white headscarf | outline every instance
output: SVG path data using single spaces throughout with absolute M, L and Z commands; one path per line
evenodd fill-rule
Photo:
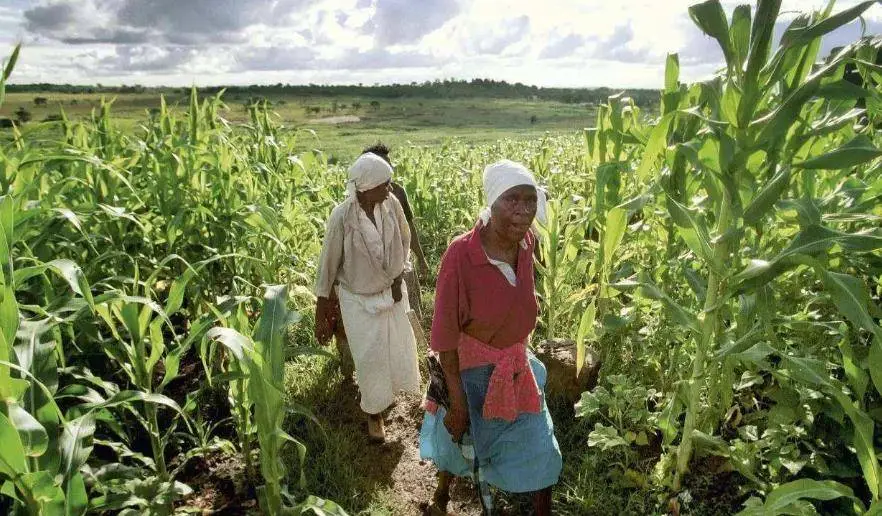
M 360 155 L 348 170 L 347 193 L 354 197 L 356 191 L 363 192 L 381 185 L 390 180 L 393 173 L 392 167 L 381 157 L 373 153 L 367 153 Z
M 535 218 L 538 222 L 544 224 L 546 219 L 546 199 L 545 192 L 538 186 L 533 175 L 523 164 L 504 159 L 487 166 L 484 170 L 483 177 L 483 185 L 486 201 L 486 206 L 479 215 L 485 225 L 489 222 L 491 214 L 490 208 L 503 193 L 516 186 L 527 185 L 535 187 L 537 195 L 537 210 Z
M 359 204 L 356 192 L 363 192 L 384 184 L 391 179 L 393 170 L 385 160 L 373 153 L 365 153 L 355 160 L 348 172 L 347 190 L 348 196 L 343 202 L 346 206 L 343 222 L 344 228 L 344 259 L 361 259 L 367 261 L 372 274 L 383 280 L 385 291 L 376 293 L 378 297 L 371 302 L 381 303 L 371 309 L 378 309 L 381 304 L 384 310 L 393 306 L 391 292 L 388 288 L 396 278 L 402 274 L 409 265 L 410 232 L 401 206 L 395 195 L 391 195 L 384 201 L 373 206 L 374 223 L 369 219 Z

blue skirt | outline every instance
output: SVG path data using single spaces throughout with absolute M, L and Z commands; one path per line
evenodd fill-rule
M 467 400 L 470 420 L 468 441 L 473 444 L 475 458 L 481 481 L 508 492 L 519 493 L 537 491 L 556 484 L 562 467 L 562 458 L 553 430 L 553 423 L 545 402 L 544 389 L 547 373 L 544 365 L 533 355 L 529 353 L 529 361 L 540 389 L 541 409 L 537 414 L 524 413 L 511 422 L 500 419 L 485 420 L 481 415 L 493 365 L 489 365 L 465 370 L 460 373 Z M 474 463 L 465 457 L 461 448 L 452 439 L 443 422 L 446 411 L 440 406 L 436 414 L 426 412 L 420 432 L 420 450 L 421 458 L 432 461 L 438 469 L 459 476 L 471 476 L 476 469 Z

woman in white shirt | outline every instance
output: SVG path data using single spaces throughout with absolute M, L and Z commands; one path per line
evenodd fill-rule
M 392 404 L 396 393 L 402 390 L 418 394 L 420 381 L 415 338 L 408 317 L 409 306 L 406 286 L 402 280 L 402 274 L 409 269 L 410 232 L 401 205 L 391 193 L 392 167 L 376 154 L 368 153 L 359 157 L 349 170 L 346 199 L 334 208 L 329 218 L 320 259 L 315 292 L 317 297 L 315 336 L 323 344 L 328 342 L 332 333 L 334 312 L 331 300 L 333 288 L 339 298 L 341 315 L 355 367 L 361 398 L 361 408 L 368 416 L 368 432 L 371 437 L 381 441 L 385 439 L 385 432 L 381 413 Z

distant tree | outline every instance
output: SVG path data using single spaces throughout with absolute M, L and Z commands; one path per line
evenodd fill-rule
M 22 106 L 15 110 L 16 120 L 22 124 L 29 122 L 32 118 L 32 114 Z
M 353 110 L 358 111 L 361 107 L 361 103 L 359 102 L 353 102 L 352 105 Z
M 376 109 L 380 107 L 380 102 L 375 100 L 374 100 L 370 102 L 371 109 L 372 108 Z
M 39 106 L 46 105 L 48 101 L 49 100 L 45 97 L 35 97 L 33 100 L 34 105 Z
M 72 99 L 70 102 L 71 105 L 76 105 L 78 104 L 78 100 L 76 99 Z

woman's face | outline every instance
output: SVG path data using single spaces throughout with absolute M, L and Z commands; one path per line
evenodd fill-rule
M 494 203 L 491 207 L 491 220 L 497 231 L 511 242 L 520 242 L 525 236 L 533 222 L 537 209 L 537 193 L 534 187 L 527 185 L 519 185 L 506 190 Z
M 377 204 L 381 203 L 387 199 L 391 192 L 391 180 L 389 180 L 384 183 L 373 188 L 362 192 L 358 192 L 358 197 L 360 201 L 369 204 Z

